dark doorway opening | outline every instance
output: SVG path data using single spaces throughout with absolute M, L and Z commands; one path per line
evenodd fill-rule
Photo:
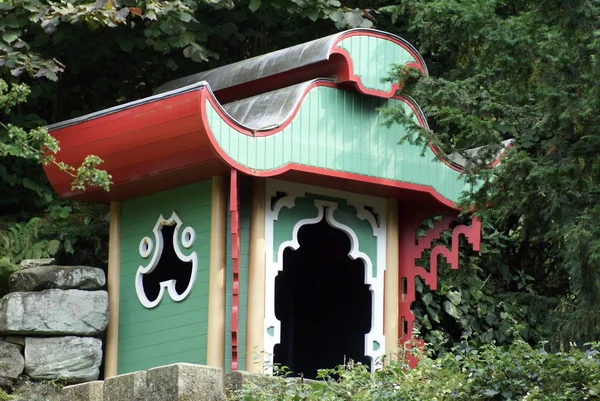
M 175 280 L 175 289 L 178 295 L 183 294 L 188 287 L 191 279 L 193 266 L 192 262 L 187 262 L 180 260 L 175 251 L 173 244 L 173 238 L 175 234 L 175 225 L 170 226 L 166 225 L 162 227 L 163 245 L 163 250 L 157 265 L 151 273 L 145 274 L 142 277 L 143 290 L 148 300 L 152 302 L 157 299 L 161 288 L 161 282 L 169 280 Z
M 283 271 L 278 274 L 275 283 L 275 315 L 281 322 L 281 342 L 274 348 L 274 362 L 290 368 L 295 375 L 303 374 L 306 378 L 316 378 L 317 369 L 331 368 L 352 360 L 370 366 L 370 359 L 364 355 L 365 334 L 370 331 L 372 300 L 371 293 L 364 283 L 365 266 L 363 260 L 352 260 L 348 255 L 351 245 L 349 237 L 343 232 L 330 226 L 327 221 L 323 220 L 319 223 L 301 227 L 298 233 L 299 248 L 295 250 L 287 249 L 283 255 Z

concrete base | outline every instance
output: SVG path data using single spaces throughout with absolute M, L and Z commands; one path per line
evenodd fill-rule
M 223 374 L 221 369 L 199 365 L 181 363 L 154 368 L 144 372 L 136 372 L 108 378 L 104 382 L 97 381 L 64 387 L 61 393 L 61 401 L 224 401 L 223 384 Z
M 93 381 L 90 382 L 64 387 L 61 392 L 61 401 L 103 401 L 103 381 Z
M 141 372 L 135 372 L 108 378 L 104 382 L 104 401 L 120 401 L 124 400 L 131 401 L 145 401 L 149 399 L 148 396 L 147 375 L 145 371 Z
M 221 369 L 198 365 L 188 364 L 182 363 L 155 368 L 147 371 L 147 379 L 149 394 L 147 400 L 152 401 L 219 401 L 223 399 L 223 374 Z

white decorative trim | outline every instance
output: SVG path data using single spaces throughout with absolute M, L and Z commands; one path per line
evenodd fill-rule
M 265 283 L 264 361 L 265 373 L 272 374 L 274 346 L 280 342 L 281 330 L 281 322 L 275 317 L 275 279 L 279 272 L 283 270 L 283 254 L 286 248 L 299 249 L 298 232 L 302 226 L 320 222 L 324 216 L 328 224 L 346 233 L 352 243 L 349 255 L 352 260 L 361 259 L 365 265 L 365 284 L 369 285 L 372 296 L 371 331 L 365 335 L 365 355 L 370 357 L 372 370 L 381 367 L 381 358 L 385 353 L 385 339 L 383 330 L 384 278 L 386 259 L 386 204 L 385 199 L 306 185 L 302 185 L 276 180 L 268 180 L 266 186 L 265 241 L 265 262 L 266 266 Z M 339 204 L 334 201 L 315 199 L 314 203 L 318 216 L 298 221 L 293 227 L 291 239 L 285 241 L 278 246 L 275 261 L 273 255 L 274 225 L 283 207 L 294 208 L 296 199 L 305 197 L 307 193 L 343 199 L 357 210 L 357 217 L 370 223 L 377 241 L 376 273 L 373 277 L 373 262 L 369 256 L 359 250 L 360 245 L 356 234 L 352 228 L 335 220 L 334 213 Z M 284 192 L 286 196 L 278 200 L 271 209 L 271 200 L 278 192 Z M 371 212 L 364 208 L 370 205 L 379 216 L 379 225 Z
M 197 254 L 194 250 L 190 255 L 185 255 L 181 250 L 179 244 L 179 236 L 183 223 L 177 214 L 174 211 L 169 219 L 165 219 L 161 213 L 153 229 L 154 236 L 156 241 L 156 248 L 151 238 L 145 236 L 141 241 L 139 247 L 140 256 L 145 260 L 154 249 L 152 258 L 147 266 L 140 265 L 136 273 L 135 282 L 136 292 L 139 300 L 145 308 L 154 308 L 160 303 L 164 295 L 164 290 L 167 289 L 169 295 L 173 300 L 178 302 L 184 300 L 190 293 L 194 285 L 197 273 Z M 163 251 L 164 243 L 162 232 L 162 226 L 171 226 L 176 225 L 174 230 L 173 243 L 174 250 L 178 258 L 182 261 L 192 263 L 192 270 L 189 284 L 186 289 L 182 294 L 178 294 L 176 290 L 176 280 L 167 280 L 159 283 L 161 287 L 158 297 L 153 301 L 148 300 L 143 288 L 143 275 L 150 273 L 155 269 L 161 257 Z M 189 248 L 193 245 L 196 235 L 195 230 L 189 226 L 183 229 L 182 244 L 185 248 Z
M 151 238 L 146 236 L 140 242 L 139 249 L 139 253 L 141 257 L 145 259 L 151 254 L 153 247 L 153 242 Z

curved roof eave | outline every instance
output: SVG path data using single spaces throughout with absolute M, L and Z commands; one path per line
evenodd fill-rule
M 377 53 L 375 60 L 368 60 L 377 44 L 386 44 L 405 53 L 405 57 L 397 57 L 397 63 L 411 65 L 427 74 L 427 68 L 423 59 L 416 49 L 407 41 L 395 35 L 374 29 L 356 28 L 294 46 L 244 60 L 206 71 L 179 78 L 161 85 L 155 92 L 159 94 L 203 81 L 207 81 L 221 102 L 228 102 L 246 97 L 288 86 L 315 78 L 335 76 L 336 82 L 353 81 L 360 92 L 371 95 L 391 97 L 398 88 L 391 86 L 382 90 L 376 87 L 388 73 L 389 63 L 382 63 L 382 57 L 392 56 L 389 51 Z M 360 69 L 360 63 L 369 63 L 371 67 L 368 74 L 375 74 L 376 78 L 367 83 Z M 350 42 L 359 37 L 363 38 L 363 43 L 356 43 L 354 47 L 360 47 L 361 57 L 357 57 Z M 340 59 L 344 60 L 341 64 L 337 63 Z M 364 42 L 368 39 L 371 43 Z
M 105 160 L 104 167 L 112 174 L 115 184 L 109 194 L 98 189 L 82 193 L 70 191 L 70 177 L 51 166 L 44 167 L 53 187 L 61 196 L 101 202 L 139 196 L 146 191 L 156 191 L 225 173 L 232 167 L 251 175 L 266 177 L 294 174 L 311 180 L 319 176 L 399 191 L 424 193 L 448 207 L 453 207 L 460 185 L 457 181 L 460 172 L 426 157 L 420 157 L 420 150 L 408 149 L 396 144 L 398 138 L 385 139 L 390 133 L 381 127 L 376 111 L 380 105 L 392 102 L 408 106 L 422 125 L 426 123 L 421 112 L 410 99 L 400 98 L 390 100 L 362 96 L 340 89 L 333 81 L 320 79 L 307 82 L 230 104 L 220 105 L 207 82 L 201 82 L 148 98 L 118 106 L 51 126 L 52 133 L 60 142 L 62 150 L 57 158 L 71 164 L 78 164 L 89 154 L 95 154 Z M 338 157 L 362 157 L 367 170 L 317 161 L 313 163 L 298 159 L 283 160 L 284 152 L 274 168 L 239 161 L 224 138 L 217 138 L 229 129 L 234 140 L 245 142 L 249 151 L 260 152 L 256 146 L 262 142 L 289 143 L 290 132 L 300 132 L 302 124 L 319 118 L 324 125 L 319 131 L 305 126 L 303 143 L 306 148 L 322 144 L 324 150 L 333 136 L 347 135 L 347 151 L 339 153 Z M 341 115 L 339 110 L 345 98 L 349 101 L 344 110 L 362 112 L 352 117 Z M 379 151 L 367 144 L 387 141 Z M 411 178 L 409 168 L 417 168 L 421 177 Z M 314 119 L 307 119 L 312 109 L 318 112 Z M 383 163 L 382 150 L 386 152 L 386 166 L 376 166 Z M 386 169 L 398 170 L 396 175 L 385 173 Z M 423 172 L 428 168 L 430 172 L 427 181 Z M 272 158 L 280 157 L 274 149 Z M 356 129 L 357 124 L 362 124 L 366 128 Z M 362 135 L 367 142 L 360 143 Z

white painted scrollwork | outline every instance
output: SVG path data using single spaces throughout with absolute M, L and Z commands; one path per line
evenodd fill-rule
M 275 279 L 279 272 L 283 270 L 283 252 L 289 248 L 295 250 L 299 248 L 298 233 L 302 226 L 320 222 L 324 217 L 329 225 L 347 234 L 351 243 L 349 258 L 362 260 L 365 266 L 365 275 L 364 282 L 369 286 L 372 296 L 371 331 L 365 335 L 365 355 L 371 358 L 371 366 L 374 370 L 379 367 L 381 358 L 385 352 L 385 340 L 383 332 L 383 295 L 386 254 L 385 200 L 378 198 L 348 193 L 334 190 L 295 184 L 271 179 L 267 184 L 267 205 L 276 196 L 277 192 L 283 192 L 287 195 L 279 199 L 272 208 L 267 208 L 265 226 L 265 248 L 266 256 L 265 295 L 264 353 L 264 373 L 272 373 L 274 347 L 281 341 L 281 322 L 275 317 Z M 334 214 L 338 207 L 338 202 L 330 200 L 318 199 L 319 194 L 329 198 L 333 197 L 345 200 L 348 205 L 356 209 L 356 216 L 361 220 L 366 220 L 372 227 L 377 246 L 377 260 L 373 261 L 370 256 L 361 251 L 358 237 L 353 228 L 336 220 Z M 279 244 L 274 244 L 274 225 L 283 206 L 289 209 L 294 208 L 296 199 L 305 197 L 307 192 L 318 196 L 313 202 L 317 212 L 316 216 L 300 220 L 294 225 L 291 238 Z M 371 206 L 379 216 L 379 224 L 373 214 L 364 207 Z
M 171 299 L 178 302 L 184 300 L 190 293 L 194 285 L 197 273 L 197 254 L 195 251 L 186 256 L 182 251 L 179 244 L 180 233 L 183 225 L 182 221 L 174 211 L 169 219 L 165 219 L 161 213 L 153 229 L 154 241 L 149 237 L 144 237 L 140 242 L 139 249 L 139 253 L 142 258 L 147 259 L 153 251 L 152 259 L 146 266 L 140 265 L 136 272 L 135 285 L 137 296 L 142 305 L 147 308 L 153 308 L 157 306 L 163 298 L 166 289 Z M 180 294 L 176 292 L 176 280 L 173 279 L 160 282 L 160 290 L 158 296 L 155 300 L 151 301 L 147 298 L 143 285 L 143 275 L 152 273 L 159 263 L 163 251 L 164 243 L 162 232 L 162 226 L 171 226 L 175 225 L 173 239 L 173 247 L 176 255 L 182 262 L 192 262 L 192 268 L 190 280 L 184 292 Z M 194 244 L 196 235 L 195 230 L 189 226 L 182 231 L 181 242 L 184 248 L 188 249 Z

